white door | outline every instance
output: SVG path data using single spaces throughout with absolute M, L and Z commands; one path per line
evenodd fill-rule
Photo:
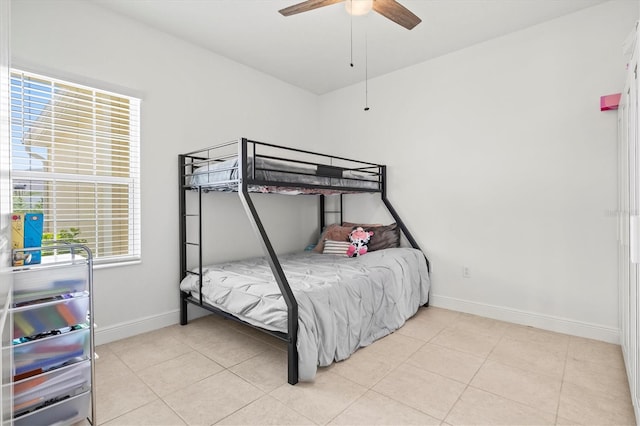
M 640 375 L 640 353 L 639 349 L 640 335 L 640 276 L 639 272 L 640 256 L 639 252 L 638 258 L 632 259 L 630 279 L 629 305 L 630 341 L 633 342 L 629 349 L 633 359 L 631 363 L 631 370 L 634 374 L 629 378 L 632 397 L 637 408 L 640 401 L 639 397 Z M 637 64 L 638 52 L 636 47 L 635 61 L 631 63 L 633 77 L 630 82 L 629 95 L 628 130 L 629 145 L 635 146 L 634 167 L 635 173 L 631 176 L 634 183 L 634 213 L 640 219 L 640 170 L 640 140 L 638 126 L 640 124 L 638 104 L 638 87 Z M 640 250 L 640 222 L 631 237 L 640 252 Z

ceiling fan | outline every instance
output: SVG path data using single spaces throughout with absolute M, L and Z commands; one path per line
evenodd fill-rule
M 322 7 L 345 1 L 348 12 L 355 15 L 367 13 L 371 9 L 409 30 L 413 28 L 421 22 L 421 19 L 414 14 L 395 0 L 307 0 L 283 9 L 278 12 L 284 16 L 288 16 L 308 11 Z

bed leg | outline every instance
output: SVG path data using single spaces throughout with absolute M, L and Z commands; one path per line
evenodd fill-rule
M 186 300 L 187 295 L 183 292 L 180 292 L 180 325 L 185 325 L 188 323 L 187 312 L 187 304 L 188 304 Z
M 289 339 L 288 346 L 288 384 L 294 385 L 298 383 L 298 358 L 297 345 L 294 339 Z

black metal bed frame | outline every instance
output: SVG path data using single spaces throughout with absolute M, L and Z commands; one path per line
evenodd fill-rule
M 297 345 L 298 323 L 298 304 L 249 193 L 260 192 L 260 188 L 267 187 L 267 192 L 275 187 L 300 189 L 306 194 L 319 195 L 319 214 L 320 230 L 324 229 L 326 213 L 339 213 L 341 223 L 343 195 L 355 193 L 380 193 L 382 201 L 413 248 L 421 249 L 387 198 L 386 185 L 386 166 L 250 140 L 242 139 L 179 155 L 179 196 L 180 282 L 189 274 L 197 275 L 199 279 L 199 297 L 195 298 L 187 292 L 180 291 L 180 324 L 188 324 L 187 311 L 188 304 L 194 304 L 221 316 L 244 324 L 273 336 L 287 343 L 288 355 L 288 383 L 295 385 L 298 381 L 298 358 Z M 202 219 L 202 193 L 212 191 L 236 191 L 258 239 L 287 306 L 287 333 L 267 330 L 248 323 L 203 301 L 202 293 L 203 260 Z M 219 182 L 210 182 L 196 186 L 189 184 L 198 167 L 211 165 L 236 157 L 238 164 L 217 170 L 216 172 L 237 170 L 236 178 Z M 256 177 L 256 172 L 269 171 L 288 174 L 295 180 L 297 174 L 300 179 L 307 175 L 329 179 L 328 184 L 268 180 L 261 176 Z M 309 172 L 292 171 L 258 167 L 255 162 L 260 158 L 311 168 Z M 198 242 L 187 241 L 187 220 L 190 216 L 198 218 Z M 187 249 L 189 245 L 198 247 L 198 266 L 196 273 L 187 268 Z M 187 213 L 186 194 L 190 190 L 198 191 L 198 213 Z M 326 211 L 325 198 L 326 193 L 339 194 L 339 210 Z M 293 156 L 285 157 L 257 153 L 259 148 L 273 151 L 283 151 Z M 357 177 L 348 178 L 336 179 L 339 184 L 333 184 L 335 178 L 342 176 L 345 171 L 360 173 Z M 220 150 L 237 145 L 237 153 L 222 155 Z M 296 156 L 320 158 L 322 162 L 296 159 Z M 351 186 L 351 183 L 365 183 L 366 187 Z M 347 164 L 340 167 L 334 163 Z M 250 166 L 249 157 L 254 160 Z M 428 270 L 429 262 L 425 255 Z

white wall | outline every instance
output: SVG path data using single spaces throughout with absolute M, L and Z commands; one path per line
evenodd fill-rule
M 95 304 L 99 343 L 178 321 L 178 191 L 177 154 L 201 148 L 242 136 L 302 148 L 311 148 L 318 132 L 316 119 L 317 97 L 287 84 L 105 10 L 89 2 L 73 1 L 20 0 L 12 3 L 12 46 L 13 66 L 81 82 L 96 82 L 108 89 L 122 87 L 142 96 L 141 152 L 142 264 L 95 270 Z M 279 230 L 274 239 L 277 251 L 301 250 L 309 241 L 313 231 L 302 218 L 318 218 L 313 198 L 257 197 L 258 210 L 266 213 L 264 219 L 267 230 Z M 216 238 L 208 252 L 220 259 L 262 254 L 237 197 L 223 195 L 211 217 Z
M 637 1 L 613 1 L 496 39 L 369 81 L 369 112 L 362 111 L 363 84 L 321 96 L 321 126 L 324 142 L 337 141 L 326 149 L 338 154 L 389 164 L 389 197 L 432 262 L 432 304 L 555 330 L 612 341 L 618 341 L 618 312 L 616 282 L 616 112 L 599 112 L 599 96 L 623 90 L 625 70 L 620 47 L 638 17 Z M 370 207 L 374 219 L 384 210 L 377 203 Z M 462 278 L 462 266 L 469 267 L 471 278 Z

